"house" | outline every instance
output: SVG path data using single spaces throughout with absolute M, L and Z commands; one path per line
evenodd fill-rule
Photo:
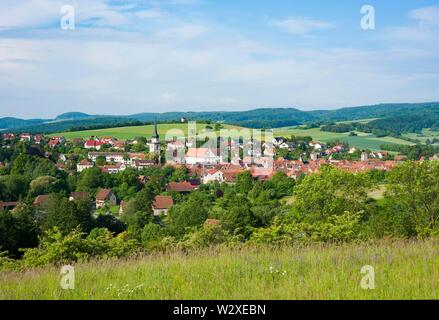
M 78 191 L 80 192 L 74 192 L 70 193 L 69 199 L 70 201 L 85 200 L 89 199 L 90 197 L 88 192 L 84 192 Z
M 313 147 L 316 150 L 322 150 L 324 147 L 324 145 L 318 142 L 312 141 L 309 144 L 309 146 Z
M 30 142 L 32 138 L 32 136 L 28 133 L 23 133 L 19 135 L 20 139 L 20 141 L 25 141 Z
M 274 146 L 278 146 L 282 144 L 284 142 L 284 138 L 280 137 L 274 137 L 272 141 L 272 143 Z
M 34 201 L 33 200 L 33 205 L 39 207 L 44 207 L 48 204 L 50 199 L 50 195 L 38 195 Z
M 172 150 L 170 151 L 185 149 L 186 147 L 186 143 L 182 141 L 176 140 L 174 142 L 174 140 L 167 143 L 167 150 Z
M 87 159 L 85 159 L 81 161 L 77 164 L 77 172 L 81 172 L 86 169 L 92 168 L 95 165 Z
M 197 189 L 199 185 L 195 184 L 190 183 L 192 182 L 187 181 L 183 181 L 181 182 L 170 182 L 167 187 L 167 190 L 171 192 L 186 193 L 188 193 Z
M 2 136 L 4 140 L 11 140 L 15 138 L 15 135 L 12 133 L 4 133 Z
M 0 212 L 7 210 L 10 210 L 16 207 L 17 206 L 17 202 L 6 202 L 0 201 Z
M 88 152 L 88 157 L 92 162 L 96 162 L 97 158 L 101 157 L 105 158 L 107 162 L 113 163 L 125 163 L 124 154 L 120 152 Z
M 278 147 L 281 149 L 288 150 L 292 150 L 296 148 L 296 144 L 293 142 L 285 142 L 281 143 Z
M 44 136 L 42 134 L 38 134 L 34 136 L 35 145 L 36 144 L 42 144 L 40 143 L 44 142 Z
M 85 143 L 84 148 L 89 149 L 93 149 L 100 150 L 101 148 L 105 143 L 101 141 L 93 140 L 87 140 Z
M 154 216 L 167 215 L 169 209 L 174 205 L 173 200 L 171 196 L 156 196 L 153 202 L 152 207 L 154 215 Z
M 99 140 L 105 144 L 109 145 L 113 145 L 113 144 L 116 140 L 112 137 L 104 137 L 101 139 Z
M 133 167 L 140 170 L 146 168 L 153 166 L 157 164 L 156 161 L 152 160 L 134 160 L 132 164 L 132 168 Z
M 389 153 L 387 152 L 380 151 L 378 152 L 372 152 L 370 153 L 370 157 L 373 158 L 381 159 L 389 157 Z
M 62 144 L 65 140 L 63 137 L 52 137 L 49 141 L 48 143 L 49 147 L 53 148 L 57 147 L 57 146 Z
M 114 205 L 113 206 L 117 204 L 117 200 L 116 197 L 110 189 L 100 189 L 96 196 L 96 208 L 101 208 L 105 206 L 106 204 L 110 205 Z
M 105 165 L 101 167 L 101 172 L 104 173 L 114 174 L 117 173 L 124 171 L 126 169 L 126 165 L 122 163 L 116 163 L 118 164 L 110 165 Z
M 202 178 L 203 184 L 207 184 L 213 182 L 218 182 L 220 183 L 224 182 L 224 178 L 222 170 L 210 169 L 206 171 Z
M 127 205 L 127 201 L 126 203 L 123 199 L 120 203 L 119 210 L 119 214 L 124 214 L 122 213 L 126 212 Z
M 124 150 L 126 145 L 126 142 L 124 141 L 114 141 L 112 145 L 112 149 L 113 148 L 117 150 Z
M 185 163 L 188 164 L 196 164 L 213 165 L 218 164 L 222 162 L 222 158 L 219 153 L 219 151 L 216 147 L 215 149 L 209 148 L 189 148 L 185 156 Z

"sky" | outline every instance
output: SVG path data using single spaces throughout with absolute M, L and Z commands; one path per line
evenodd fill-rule
M 356 1 L 352 0 L 118 0 L 0 0 L 0 117 L 11 116 L 23 118 L 51 118 L 64 112 L 77 111 L 93 114 L 123 115 L 146 112 L 189 111 L 223 111 L 246 110 L 261 107 L 295 107 L 302 110 L 323 109 L 391 102 L 416 102 L 439 101 L 439 1 L 415 0 Z M 360 25 L 365 13 L 360 12 L 364 5 L 373 6 L 375 14 L 375 28 L 366 30 Z M 61 28 L 62 23 L 69 22 L 65 5 L 74 7 L 74 29 Z

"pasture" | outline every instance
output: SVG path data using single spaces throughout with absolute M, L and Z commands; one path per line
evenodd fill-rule
M 70 140 L 74 138 L 82 138 L 86 139 L 92 136 L 103 137 L 109 136 L 124 140 L 134 139 L 136 137 L 142 137 L 151 138 L 154 126 L 152 125 L 146 125 L 142 126 L 138 126 L 118 127 L 102 129 L 55 133 L 50 136 L 63 136 L 67 139 Z M 180 130 L 187 135 L 188 127 L 188 123 L 164 123 L 166 124 L 158 123 L 158 132 L 162 140 L 164 140 L 167 133 L 171 130 Z M 198 132 L 206 128 L 207 124 L 205 123 L 197 123 L 196 128 Z M 236 126 L 226 125 L 222 124 L 222 129 L 230 129 L 235 128 L 240 129 Z

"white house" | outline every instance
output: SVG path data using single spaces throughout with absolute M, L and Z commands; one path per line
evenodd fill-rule
M 203 148 L 189 148 L 185 156 L 185 163 L 188 164 L 200 164 L 211 165 L 218 164 L 222 162 L 222 158 L 219 153 L 219 149 Z
M 221 170 L 211 169 L 210 169 L 203 175 L 202 180 L 203 184 L 207 184 L 211 182 L 217 182 L 221 183 L 224 182 L 224 175 L 222 171 Z
M 77 172 L 81 172 L 86 169 L 92 168 L 94 166 L 93 163 L 86 159 L 85 159 L 81 161 L 77 164 Z
M 320 150 L 323 149 L 324 145 L 320 143 L 312 141 L 313 142 L 311 142 L 308 144 L 316 150 Z
M 97 158 L 102 156 L 105 157 L 106 161 L 109 162 L 121 163 L 125 163 L 124 155 L 123 153 L 113 152 L 90 152 L 89 154 L 88 152 L 88 157 L 91 161 L 95 162 L 97 159 Z

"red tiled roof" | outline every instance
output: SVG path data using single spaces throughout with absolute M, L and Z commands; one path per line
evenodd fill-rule
M 101 201 L 105 201 L 109 196 L 112 192 L 110 189 L 100 189 L 96 196 L 96 200 Z
M 153 208 L 156 209 L 168 209 L 172 206 L 174 205 L 173 200 L 171 196 L 156 196 L 153 203 Z
M 50 198 L 50 195 L 40 195 L 38 196 L 37 196 L 33 203 L 33 205 L 40 206 L 46 205 L 48 202 Z
M 186 181 L 181 181 L 183 182 L 170 182 L 167 187 L 168 192 L 169 191 L 184 192 L 189 192 L 194 190 L 199 186 L 195 185 L 194 185 Z

